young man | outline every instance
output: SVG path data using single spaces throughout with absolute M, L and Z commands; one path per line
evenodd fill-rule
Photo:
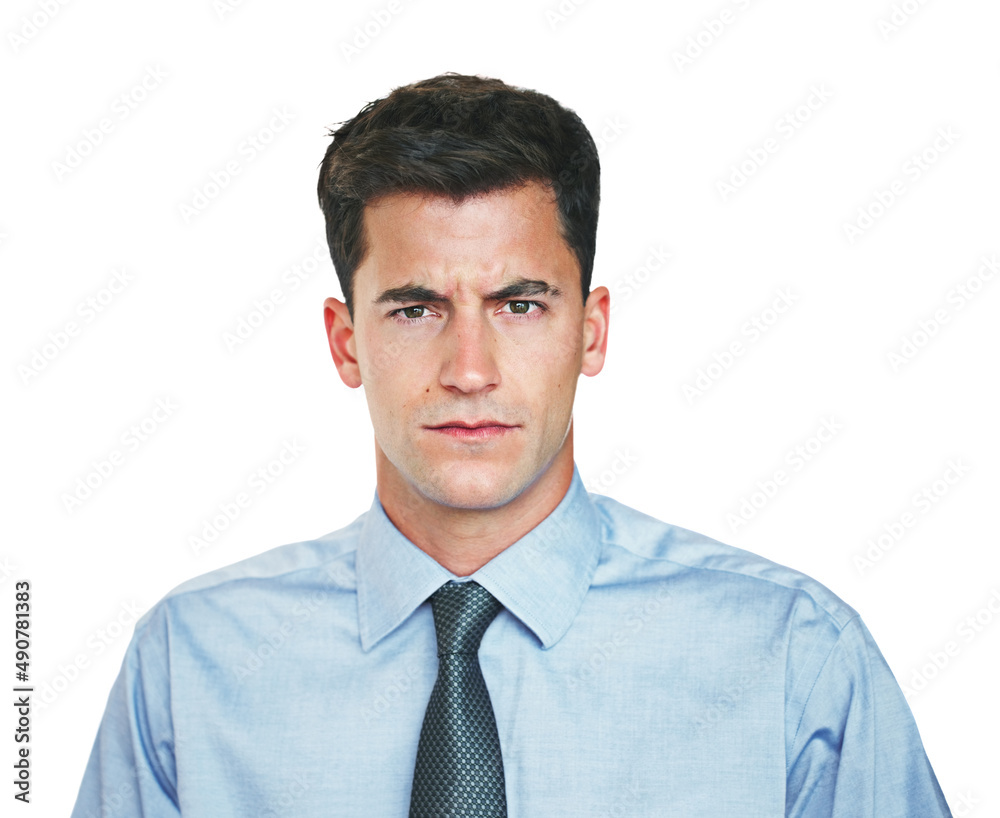
M 320 168 L 319 195 L 344 300 L 327 299 L 325 317 L 331 353 L 344 384 L 364 387 L 374 429 L 377 485 L 371 509 L 346 528 L 310 542 L 284 546 L 179 586 L 139 621 L 95 744 L 74 815 L 521 816 L 943 816 L 950 815 L 898 685 L 858 615 L 823 586 L 799 573 L 585 492 L 573 460 L 572 408 L 577 377 L 598 375 L 605 361 L 610 297 L 605 286 L 590 290 L 598 211 L 599 171 L 594 142 L 577 116 L 542 94 L 475 77 L 446 75 L 398 89 L 339 128 Z

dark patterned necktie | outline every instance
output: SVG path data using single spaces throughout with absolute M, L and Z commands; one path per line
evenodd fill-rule
M 478 648 L 486 629 L 503 607 L 485 588 L 473 582 L 448 582 L 430 597 L 436 629 L 439 661 L 438 674 L 426 712 L 419 741 L 411 798 L 410 818 L 438 818 L 442 816 L 461 816 L 465 818 L 505 818 L 507 814 L 503 766 L 496 724 L 490 699 L 478 660 Z

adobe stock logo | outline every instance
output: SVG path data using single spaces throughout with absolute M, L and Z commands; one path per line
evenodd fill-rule
M 625 475 L 638 460 L 637 456 L 633 455 L 628 448 L 616 449 L 614 460 L 604 469 L 600 473 L 596 473 L 584 482 L 587 492 L 600 493 L 608 489 L 616 483 L 621 476 Z
M 185 224 L 189 224 L 205 212 L 243 171 L 274 143 L 277 136 L 285 131 L 295 119 L 295 114 L 283 106 L 272 108 L 267 122 L 241 140 L 235 148 L 236 156 L 229 159 L 208 174 L 208 179 L 192 189 L 191 198 L 178 204 L 178 211 Z
M 755 488 L 739 499 L 739 505 L 736 511 L 727 512 L 726 519 L 733 533 L 753 519 L 789 484 L 793 476 L 799 473 L 811 462 L 843 431 L 844 427 L 834 416 L 822 420 L 816 431 L 804 441 L 789 449 L 782 460 L 790 469 L 779 468 L 763 478 L 756 481 Z
M 1000 260 L 995 253 L 988 256 L 984 255 L 979 258 L 980 265 L 973 273 L 949 289 L 944 300 L 931 314 L 918 320 L 916 328 L 900 337 L 899 346 L 886 352 L 888 362 L 894 372 L 898 372 L 915 358 L 939 333 L 944 326 L 982 292 L 987 285 L 1000 273 Z
M 232 353 L 239 349 L 287 303 L 290 295 L 300 289 L 306 281 L 320 270 L 329 266 L 330 262 L 325 239 L 321 237 L 317 241 L 313 250 L 282 271 L 278 280 L 281 286 L 273 287 L 264 295 L 254 300 L 252 306 L 238 317 L 235 325 L 223 331 L 222 340 L 227 350 Z
M 733 339 L 722 351 L 713 351 L 711 360 L 698 369 L 693 380 L 689 383 L 684 383 L 681 390 L 689 405 L 707 393 L 736 363 L 755 344 L 797 303 L 799 296 L 787 288 L 778 287 L 775 291 L 775 297 L 768 307 L 753 315 L 740 326 L 740 333 L 747 341 Z
M 545 15 L 551 30 L 556 30 L 560 25 L 568 20 L 576 11 L 578 7 L 586 3 L 588 0 L 561 0 L 558 4 L 546 10 Z
M 366 21 L 361 25 L 355 26 L 352 39 L 341 41 L 341 50 L 345 60 L 348 64 L 366 48 L 388 27 L 396 16 L 402 12 L 402 5 L 400 0 L 390 0 L 384 8 L 373 10 Z
M 119 609 L 114 616 L 87 636 L 84 642 L 86 650 L 75 653 L 73 657 L 64 663 L 59 663 L 54 674 L 37 686 L 36 707 L 39 713 L 46 711 L 81 678 L 84 673 L 95 664 L 95 660 L 104 655 L 115 642 L 129 637 L 135 624 L 145 612 L 145 606 L 133 601 L 120 603 Z
M 77 477 L 71 489 L 61 494 L 61 500 L 67 513 L 72 514 L 80 509 L 132 459 L 127 453 L 135 453 L 160 430 L 179 408 L 170 397 L 155 399 L 155 405 L 149 413 L 128 427 L 120 436 L 119 441 L 123 448 L 115 447 L 107 451 L 104 455 L 90 461 L 90 467 L 87 472 Z
M 80 133 L 79 138 L 67 146 L 61 161 L 53 161 L 51 167 L 57 181 L 61 182 L 81 167 L 87 158 L 115 132 L 119 125 L 130 117 L 170 75 L 159 65 L 148 67 L 140 79 L 117 96 L 111 103 L 105 115 L 100 118 L 93 127 L 84 127 Z
M 38 9 L 29 16 L 23 14 L 20 20 L 21 24 L 20 28 L 8 32 L 8 41 L 15 55 L 33 39 L 38 36 L 61 11 L 61 7 L 68 4 L 70 0 L 41 0 L 37 4 Z
M 855 555 L 853 561 L 859 575 L 863 576 L 901 541 L 911 529 L 915 527 L 921 517 L 931 511 L 942 500 L 964 479 L 971 469 L 960 457 L 949 461 L 939 478 L 933 480 L 911 496 L 910 504 L 915 511 L 908 508 L 886 523 L 882 523 L 882 531 L 867 539 L 864 551 Z
M 855 220 L 842 222 L 842 227 L 846 239 L 852 245 L 869 230 L 909 191 L 907 179 L 911 185 L 919 181 L 953 146 L 961 136 L 950 126 L 938 127 L 935 137 L 919 152 L 911 154 L 901 165 L 901 176 L 897 176 L 884 186 L 874 190 L 870 199 L 866 204 L 858 208 Z
M 805 124 L 812 120 L 813 116 L 826 106 L 832 97 L 832 93 L 824 83 L 815 83 L 810 86 L 808 95 L 799 103 L 780 116 L 775 122 L 773 129 L 775 135 L 770 134 L 759 143 L 745 149 L 746 158 L 730 165 L 729 176 L 716 180 L 716 188 L 724 203 L 748 182 L 783 146 L 797 135 Z M 779 135 L 783 141 L 778 140 Z
M 903 3 L 893 3 L 890 15 L 877 21 L 877 27 L 884 41 L 888 41 L 891 35 L 898 33 L 923 7 L 928 0 L 903 0 Z
M 623 302 L 627 301 L 637 294 L 640 289 L 668 264 L 672 258 L 671 252 L 662 245 L 649 246 L 649 252 L 642 264 L 622 275 L 613 283 L 612 290 L 615 295 L 610 308 L 610 314 L 614 315 Z
M 928 687 L 929 683 L 943 672 L 989 627 L 1000 617 L 1000 588 L 993 587 L 989 592 L 989 596 L 963 618 L 954 629 L 955 638 L 947 641 L 937 649 L 933 649 L 926 654 L 927 661 L 917 667 L 912 668 L 909 677 L 900 686 L 907 700 L 911 700 Z
M 716 15 L 707 19 L 703 18 L 701 27 L 696 31 L 688 36 L 682 47 L 673 51 L 671 56 L 678 72 L 683 74 L 698 59 L 721 38 L 729 26 L 733 25 L 738 19 L 738 12 L 745 12 L 751 6 L 751 0 L 732 0 L 736 10 L 726 7 L 721 8 Z
M 74 314 L 80 317 L 83 321 L 66 320 L 57 328 L 48 332 L 45 340 L 31 350 L 27 360 L 18 365 L 17 371 L 25 385 L 29 384 L 47 369 L 53 362 L 76 342 L 82 331 L 114 304 L 119 296 L 124 292 L 134 280 L 134 275 L 124 268 L 110 270 L 111 274 L 106 283 L 92 294 L 79 301 L 75 307 Z
M 226 16 L 233 13 L 242 6 L 244 0 L 214 0 L 213 7 L 219 20 L 224 20 Z
M 188 535 L 188 542 L 195 557 L 216 544 L 222 535 L 254 505 L 255 499 L 260 497 L 285 475 L 290 468 L 306 450 L 304 446 L 298 443 L 297 438 L 282 440 L 282 447 L 276 455 L 250 473 L 246 480 L 246 486 L 254 491 L 241 489 L 228 499 L 218 503 L 216 509 L 202 520 L 197 534 Z

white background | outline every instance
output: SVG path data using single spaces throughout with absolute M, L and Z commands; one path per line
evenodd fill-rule
M 382 3 L 69 2 L 63 5 L 15 0 L 0 17 L 3 128 L 0 263 L 3 273 L 4 540 L 0 546 L 0 606 L 12 611 L 15 580 L 30 580 L 33 590 L 32 682 L 50 703 L 33 714 L 33 815 L 68 815 L 131 629 L 128 605 L 144 610 L 184 579 L 287 542 L 313 538 L 347 524 L 370 505 L 374 489 L 372 443 L 363 392 L 343 387 L 329 357 L 322 322 L 322 298 L 340 293 L 323 240 L 314 184 L 330 127 L 397 86 L 448 70 L 489 75 L 546 92 L 578 112 L 601 142 L 603 199 L 594 282 L 611 288 L 615 305 L 605 372 L 580 382 L 576 414 L 577 461 L 585 483 L 646 512 L 798 568 L 827 585 L 860 612 L 904 688 L 929 677 L 911 703 L 928 753 L 956 815 L 998 814 L 997 689 L 1000 650 L 1000 565 L 995 519 L 998 482 L 997 375 L 999 281 L 981 261 L 998 255 L 998 5 L 985 1 L 905 3 L 891 31 L 891 2 L 698 1 L 653 6 L 636 0 L 486 4 L 425 0 Z M 305 449 L 212 544 L 195 553 L 191 541 L 281 450 L 286 440 Z M 777 148 L 726 196 L 717 185 L 770 138 Z M 831 419 L 840 429 L 797 470 L 787 456 Z M 914 524 L 861 568 L 854 559 L 906 512 Z M 80 481 L 117 450 L 119 465 L 81 502 L 67 503 Z M 128 431 L 150 416 L 159 400 L 175 407 L 141 444 Z M 9 776 L 14 749 L 10 707 L 4 709 L 0 759 Z M 250 318 L 258 325 L 245 343 L 227 349 L 225 335 Z M 262 322 L 251 311 L 276 288 L 285 300 Z M 13 686 L 13 636 L 8 628 L 0 678 Z M 860 207 L 878 217 L 852 242 L 843 225 L 857 222 Z M 771 497 L 751 495 L 779 469 L 789 478 Z M 921 670 L 951 640 L 959 650 L 941 669 Z M 905 189 L 881 214 L 875 196 L 896 181 Z M 794 301 L 783 315 L 764 313 L 781 289 Z M 736 340 L 745 350 L 724 369 L 714 360 Z M 756 342 L 742 328 L 755 317 L 772 322 Z M 919 326 L 941 308 L 946 319 L 929 338 Z M 211 178 L 235 159 L 239 173 L 217 188 Z M 655 271 L 643 265 L 655 247 L 672 256 Z M 935 501 L 925 513 L 912 498 L 937 486 Z M 116 294 L 103 289 L 123 269 L 130 283 Z M 907 336 L 921 347 L 893 366 Z M 285 276 L 295 265 L 306 275 L 294 291 Z M 704 394 L 686 397 L 702 370 Z M 911 156 L 930 156 L 918 179 Z M 958 630 L 979 612 L 980 631 Z M 74 320 L 76 337 L 59 336 Z

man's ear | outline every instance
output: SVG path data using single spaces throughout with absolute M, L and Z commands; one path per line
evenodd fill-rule
M 324 301 L 324 316 L 327 336 L 331 353 L 341 379 L 349 387 L 356 388 L 362 385 L 356 350 L 355 333 L 351 317 L 345 303 L 331 296 Z
M 589 376 L 597 375 L 602 369 L 605 363 L 610 315 L 610 294 L 607 287 L 601 286 L 591 291 L 584 306 L 584 323 L 583 358 L 580 373 Z

